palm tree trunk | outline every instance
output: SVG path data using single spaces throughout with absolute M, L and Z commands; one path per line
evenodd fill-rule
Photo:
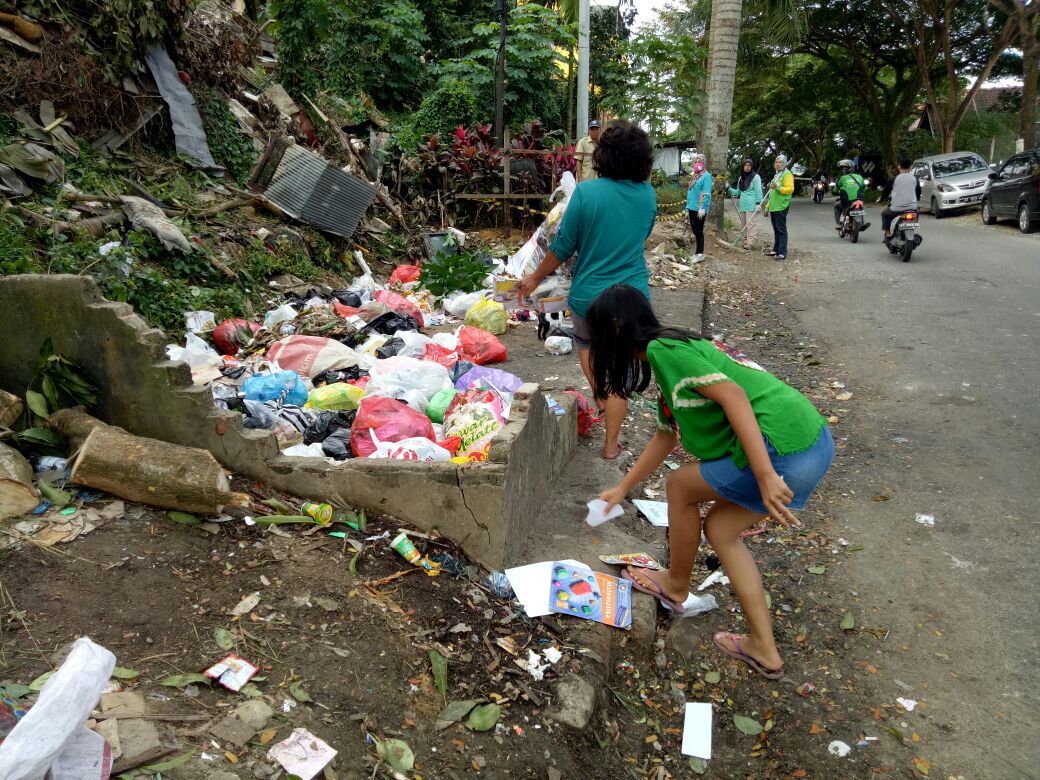
M 1036 145 L 1036 113 L 1038 74 L 1040 67 L 1040 44 L 1036 40 L 1036 19 L 1034 18 L 1031 29 L 1028 23 L 1022 24 L 1025 28 L 1023 36 L 1026 42 L 1023 48 L 1023 97 L 1020 122 L 1020 135 L 1024 141 L 1024 148 L 1031 149 Z
M 742 10 L 742 0 L 713 0 L 709 33 L 709 58 L 707 80 L 707 106 L 701 132 L 701 145 L 705 150 L 708 168 L 716 177 L 725 176 L 728 168 L 729 139 L 732 116 L 733 98 Z M 724 196 L 713 199 L 712 216 L 717 228 L 722 231 L 724 227 Z

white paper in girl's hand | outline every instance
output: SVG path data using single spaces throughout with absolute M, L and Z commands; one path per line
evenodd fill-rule
M 593 499 L 587 503 L 588 509 L 588 513 L 586 517 L 586 523 L 593 527 L 597 526 L 607 521 L 623 515 L 624 511 L 620 504 L 615 504 L 609 513 L 603 514 L 606 507 L 606 502 L 601 499 Z

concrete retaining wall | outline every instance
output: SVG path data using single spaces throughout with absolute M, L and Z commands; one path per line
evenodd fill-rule
M 553 416 L 536 384 L 524 384 L 516 394 L 511 419 L 494 440 L 486 463 L 461 468 L 452 464 L 359 459 L 331 465 L 324 460 L 281 457 L 273 434 L 243 428 L 241 416 L 214 408 L 208 387 L 194 387 L 187 364 L 165 359 L 166 335 L 146 324 L 127 304 L 105 301 L 92 278 L 67 275 L 23 275 L 0 278 L 0 387 L 21 395 L 32 378 L 41 344 L 50 336 L 56 352 L 80 364 L 103 389 L 95 413 L 100 419 L 139 435 L 209 450 L 229 470 L 304 498 L 332 500 L 397 517 L 423 530 L 435 529 L 459 543 L 471 557 L 492 569 L 516 563 L 536 516 L 577 444 L 576 415 L 571 397 L 562 395 L 556 399 L 569 410 L 566 416 Z

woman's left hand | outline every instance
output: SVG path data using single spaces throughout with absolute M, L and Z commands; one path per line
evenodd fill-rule
M 529 299 L 534 290 L 535 290 L 541 282 L 532 274 L 527 274 L 521 278 L 517 286 L 518 296 L 518 301 L 522 303 L 525 299 Z
M 782 477 L 774 471 L 759 480 L 759 488 L 763 503 L 772 518 L 777 522 L 787 527 L 801 528 L 801 524 L 796 517 L 787 507 L 793 501 L 794 495 L 792 491 L 786 484 Z

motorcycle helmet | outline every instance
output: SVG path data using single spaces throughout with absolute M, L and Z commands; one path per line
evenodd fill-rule
M 848 173 L 853 170 L 854 166 L 851 160 L 847 159 L 843 159 L 838 162 L 838 168 L 840 172 L 844 173 Z

